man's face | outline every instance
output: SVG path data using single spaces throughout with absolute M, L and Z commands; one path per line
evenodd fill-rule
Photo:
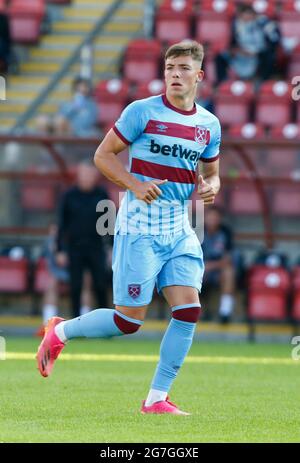
M 77 178 L 77 184 L 81 191 L 91 191 L 96 186 L 98 179 L 98 171 L 92 166 L 87 165 L 83 164 L 78 165 Z
M 196 90 L 197 82 L 201 81 L 203 77 L 203 72 L 200 68 L 200 63 L 196 61 L 190 56 L 180 56 L 176 57 L 171 57 L 166 60 L 165 65 L 165 78 L 167 91 L 169 96 L 179 97 L 183 97 L 190 94 L 194 93 Z
M 208 231 L 213 232 L 217 231 L 219 229 L 221 222 L 221 217 L 218 211 L 217 211 L 213 209 L 208 209 L 205 214 L 205 225 L 208 230 Z

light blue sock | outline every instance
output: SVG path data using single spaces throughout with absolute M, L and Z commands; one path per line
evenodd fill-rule
M 115 322 L 114 318 L 115 314 L 122 318 L 123 320 L 135 325 L 143 325 L 142 321 L 130 318 L 115 310 L 103 308 L 94 310 L 82 316 L 64 322 L 63 328 L 65 335 L 68 340 L 74 338 L 80 337 L 95 338 L 107 338 L 115 336 L 121 336 L 127 334 L 119 329 Z
M 150 388 L 153 389 L 167 392 L 169 391 L 176 376 L 191 346 L 196 325 L 196 323 L 186 322 L 172 318 L 162 340 L 160 350 L 160 359 Z

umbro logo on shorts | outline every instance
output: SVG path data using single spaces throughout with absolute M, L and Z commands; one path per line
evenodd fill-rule
M 141 291 L 141 285 L 139 284 L 132 284 L 128 285 L 128 293 L 131 297 L 135 299 L 136 298 L 140 295 Z

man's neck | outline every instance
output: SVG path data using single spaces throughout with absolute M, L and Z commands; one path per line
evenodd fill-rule
M 166 93 L 167 100 L 176 108 L 183 111 L 189 111 L 193 110 L 194 106 L 194 99 L 193 97 L 179 98 L 175 98 L 171 96 Z

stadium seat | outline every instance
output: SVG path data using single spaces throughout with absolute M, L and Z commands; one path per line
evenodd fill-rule
M 42 293 L 46 290 L 49 285 L 50 278 L 50 274 L 49 274 L 47 262 L 45 258 L 40 258 L 37 262 L 35 267 L 34 278 L 34 291 L 38 293 Z
M 46 11 L 45 6 L 45 0 L 12 0 L 8 10 L 10 21 L 10 26 L 12 38 L 15 42 L 30 43 L 36 43 L 38 40 L 40 35 L 41 23 Z
M 204 44 L 208 44 L 216 49 L 221 50 L 227 49 L 229 44 L 231 33 L 231 18 L 234 13 L 235 7 L 234 2 L 230 0 L 229 1 L 221 0 L 202 0 L 199 10 L 196 16 L 196 40 Z
M 226 81 L 219 86 L 215 100 L 215 112 L 217 116 L 222 122 L 223 125 L 242 124 L 248 122 L 249 119 L 250 105 L 253 99 L 254 94 L 253 90 L 253 86 L 250 82 L 236 81 Z
M 243 3 L 247 4 L 252 6 L 252 7 L 256 12 L 258 14 L 265 15 L 271 18 L 275 16 L 277 7 L 277 0 L 243 0 Z
M 159 95 L 165 92 L 165 85 L 164 81 L 157 79 L 155 79 L 147 83 L 142 83 L 137 86 L 135 91 L 133 94 L 133 100 L 147 98 L 152 96 Z
M 292 315 L 291 313 L 293 320 L 300 322 L 300 266 L 296 266 L 293 270 L 292 275 Z
M 129 90 L 129 86 L 127 82 L 123 80 L 117 79 L 108 80 L 102 81 L 96 86 L 94 95 L 97 103 L 99 107 L 99 117 L 98 122 L 103 126 L 114 123 L 119 117 L 123 109 L 127 105 Z
M 177 42 L 190 37 L 191 35 L 191 20 L 193 13 L 193 3 L 189 0 L 165 0 L 160 6 L 157 11 L 155 21 L 155 37 L 164 42 Z
M 6 10 L 6 0 L 0 0 L 0 13 L 5 12 Z
M 252 185 L 239 183 L 230 189 L 229 210 L 231 214 L 242 215 L 257 215 L 262 213 L 262 207 L 258 193 Z
M 56 205 L 56 196 L 55 187 L 52 183 L 37 181 L 24 181 L 21 185 L 21 204 L 24 209 L 32 212 L 37 211 L 46 212 L 50 212 L 54 210 Z
M 283 125 L 289 123 L 291 119 L 291 88 L 289 84 L 283 81 L 266 81 L 261 87 L 258 95 L 256 107 L 256 122 L 269 127 L 274 126 Z
M 266 158 L 269 175 L 279 176 L 288 177 L 286 176 L 292 177 L 294 172 L 296 172 L 300 166 L 298 168 L 298 149 L 281 146 L 275 146 L 268 149 Z M 288 124 L 286 125 L 272 128 L 269 135 L 270 139 L 275 141 L 294 140 L 300 139 L 300 124 Z
M 300 8 L 298 0 L 285 0 L 279 18 L 279 25 L 283 38 L 294 38 L 300 40 L 300 26 L 299 28 L 300 20 Z
M 161 51 L 161 46 L 159 41 L 155 40 L 138 39 L 131 41 L 125 53 L 123 70 L 125 79 L 135 83 L 149 82 L 149 80 L 157 79 L 158 71 L 158 67 Z
M 288 78 L 290 81 L 296 76 L 300 76 L 300 43 L 292 52 L 290 56 L 290 58 L 288 66 Z
M 248 303 L 247 312 L 249 319 L 256 320 L 284 320 L 287 315 L 287 300 L 290 287 L 290 276 L 287 270 L 281 267 L 277 267 L 273 268 L 265 265 L 255 265 L 250 269 L 248 277 Z
M 274 215 L 277 215 L 289 217 L 296 217 L 300 216 L 300 183 L 296 181 L 289 185 L 279 186 L 273 191 L 272 200 L 272 211 Z
M 0 292 L 7 293 L 23 293 L 27 291 L 28 285 L 28 261 L 25 257 L 18 260 L 14 260 L 8 257 L 4 256 L 0 256 Z
M 35 293 L 41 294 L 45 292 L 49 286 L 51 277 L 48 268 L 47 260 L 41 256 L 36 263 L 34 272 L 33 289 Z M 63 295 L 67 294 L 69 290 L 69 284 L 61 281 L 60 280 L 58 288 L 60 294 Z

